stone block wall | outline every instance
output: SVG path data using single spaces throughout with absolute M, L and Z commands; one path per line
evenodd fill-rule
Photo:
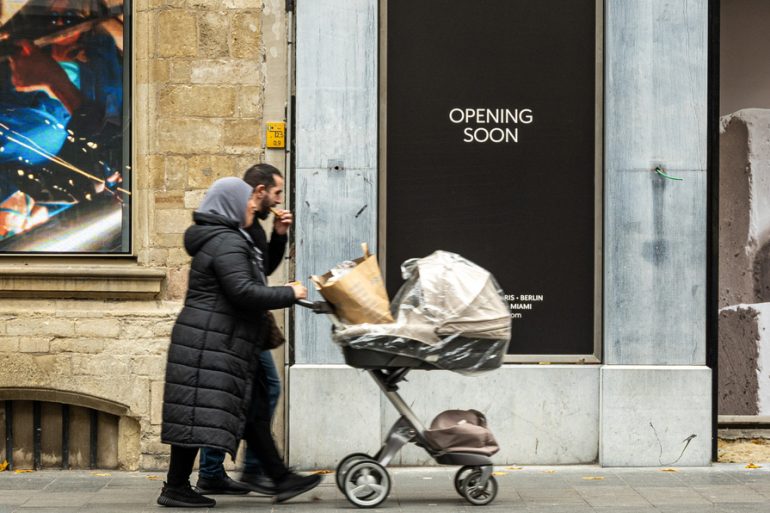
M 132 152 L 134 221 L 133 225 L 134 257 L 122 259 L 45 259 L 47 265 L 87 268 L 123 265 L 161 270 L 165 273 L 160 294 L 143 300 L 114 298 L 46 299 L 45 292 L 36 293 L 37 300 L 26 297 L 0 298 L 0 392 L 23 388 L 81 394 L 98 407 L 100 402 L 117 404 L 126 411 L 119 422 L 119 466 L 130 469 L 156 469 L 166 467 L 168 449 L 159 439 L 166 353 L 171 329 L 185 295 L 190 260 L 182 245 L 183 232 L 191 223 L 191 213 L 200 203 L 207 189 L 218 177 L 239 176 L 252 164 L 268 160 L 282 162 L 279 156 L 268 157 L 263 144 L 265 97 L 272 94 L 275 102 L 285 105 L 285 82 L 268 84 L 269 65 L 285 70 L 286 42 L 284 0 L 139 0 L 134 5 L 133 30 Z M 15 258 L 12 265 L 36 266 L 42 259 Z
M 720 147 L 720 174 L 719 325 L 719 415 L 770 415 L 770 333 L 767 328 L 770 321 L 770 109 L 745 109 L 721 118 Z
M 18 388 L 70 392 L 117 403 L 126 407 L 126 415 L 137 423 L 142 436 L 139 440 L 135 429 L 121 430 L 119 444 L 125 450 L 119 452 L 120 464 L 126 468 L 158 468 L 168 451 L 158 443 L 165 361 L 169 332 L 179 307 L 178 303 L 165 301 L 136 301 L 106 302 L 71 300 L 15 300 L 0 303 L 0 389 Z
M 134 41 L 136 78 L 135 103 L 136 181 L 143 204 L 140 213 L 140 235 L 143 239 L 138 255 L 140 264 L 166 268 L 168 276 L 163 298 L 177 300 L 184 295 L 188 258 L 182 246 L 182 233 L 190 225 L 191 213 L 200 203 L 207 188 L 218 178 L 238 175 L 251 165 L 265 159 L 263 111 L 266 82 L 266 49 L 262 39 L 264 6 L 261 0 L 146 0 L 137 3 Z M 283 13 L 271 11 L 271 16 Z
M 719 363 L 720 367 L 719 380 L 719 402 L 720 414 L 729 415 L 767 415 L 770 410 L 770 328 L 770 303 L 756 303 L 723 308 L 720 312 L 719 320 L 720 334 Z

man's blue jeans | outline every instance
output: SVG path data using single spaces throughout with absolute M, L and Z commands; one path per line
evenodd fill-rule
M 270 351 L 262 351 L 259 356 L 260 367 L 258 372 L 264 372 L 264 377 L 267 384 L 267 390 L 271 419 L 275 410 L 281 391 L 281 384 L 275 364 Z M 205 478 L 212 479 L 225 476 L 223 463 L 226 456 L 226 452 L 210 448 L 203 448 L 200 453 L 200 462 L 199 475 Z M 247 474 L 262 474 L 262 466 L 258 456 L 247 443 L 243 472 Z

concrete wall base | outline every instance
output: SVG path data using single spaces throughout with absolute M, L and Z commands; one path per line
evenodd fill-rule
M 438 413 L 447 409 L 476 409 L 484 412 L 502 450 L 492 459 L 497 464 L 545 465 L 599 463 L 604 466 L 707 466 L 711 459 L 711 370 L 706 367 L 689 366 L 510 365 L 491 373 L 470 377 L 440 371 L 411 373 L 398 391 L 426 427 Z M 288 371 L 288 440 L 290 464 L 303 468 L 333 468 L 346 455 L 353 452 L 376 453 L 389 428 L 397 418 L 397 413 L 366 373 L 343 365 L 294 365 Z M 436 463 L 422 449 L 409 444 L 394 461 L 393 465 L 432 465 Z
M 711 457 L 712 427 L 711 369 L 703 366 L 619 366 L 603 366 L 601 370 L 601 437 L 599 462 L 603 466 L 710 466 Z
M 557 365 L 516 365 L 472 378 L 444 371 L 414 371 L 398 391 L 426 426 L 439 413 L 447 409 L 476 409 L 484 412 L 501 449 L 494 458 L 495 464 L 571 464 L 596 462 L 598 456 L 599 396 L 599 366 Z M 366 372 L 341 365 L 294 365 L 288 372 L 289 392 L 288 432 L 290 464 L 303 468 L 333 468 L 342 457 L 353 452 L 375 453 L 398 414 Z M 428 465 L 435 464 L 423 449 L 410 445 L 401 450 L 393 465 Z

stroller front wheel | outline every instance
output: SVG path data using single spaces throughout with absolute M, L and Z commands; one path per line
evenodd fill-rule
M 485 485 L 481 486 L 480 482 L 482 474 L 481 469 L 476 468 L 463 479 L 461 486 L 462 495 L 473 505 L 479 506 L 490 504 L 495 498 L 498 490 L 498 486 L 494 476 L 489 476 Z
M 455 490 L 460 496 L 465 497 L 462 487 L 463 480 L 468 476 L 471 471 L 478 467 L 471 465 L 465 465 L 459 469 L 455 475 L 454 482 Z
M 381 504 L 387 497 L 390 491 L 391 483 L 390 478 L 384 467 L 374 460 L 369 459 L 356 462 L 351 465 L 345 474 L 343 480 L 344 493 L 348 501 L 360 508 L 370 508 Z
M 362 453 L 353 453 L 344 457 L 337 466 L 335 474 L 335 479 L 338 489 L 343 493 L 345 493 L 344 484 L 344 478 L 346 473 L 353 464 L 360 461 L 372 459 L 369 455 Z

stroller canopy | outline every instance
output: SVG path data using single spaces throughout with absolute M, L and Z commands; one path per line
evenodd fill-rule
M 396 318 L 391 333 L 415 339 L 431 345 L 438 343 L 443 337 L 460 334 L 469 338 L 510 339 L 510 315 L 492 275 L 487 271 L 457 254 L 444 251 L 437 251 L 425 258 L 407 260 L 402 267 L 402 274 L 407 281 L 397 295 L 393 303 Z
M 415 272 L 422 298 L 421 308 L 410 310 L 413 321 L 427 322 L 435 325 L 436 335 L 460 333 L 468 337 L 491 339 L 510 338 L 510 315 L 495 280 L 489 272 L 458 255 L 443 251 L 437 251 L 425 258 L 407 261 L 403 267 L 405 278 Z

